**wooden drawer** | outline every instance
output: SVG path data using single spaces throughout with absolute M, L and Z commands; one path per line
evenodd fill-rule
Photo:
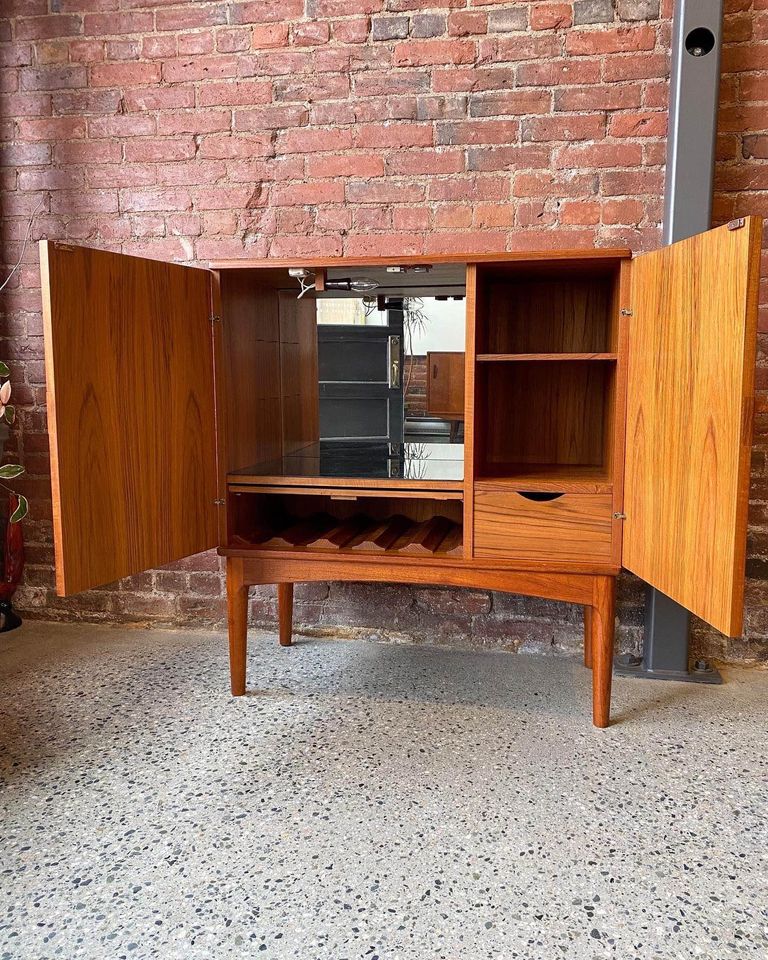
M 476 486 L 474 498 L 474 551 L 476 556 L 515 560 L 611 562 L 612 498 L 610 494 L 522 494 L 517 492 Z

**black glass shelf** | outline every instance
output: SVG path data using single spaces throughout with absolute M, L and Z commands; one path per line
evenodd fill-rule
M 261 477 L 320 479 L 378 480 L 397 479 L 416 481 L 462 481 L 464 473 L 464 446 L 457 443 L 412 443 L 394 444 L 378 441 L 328 440 L 311 444 L 281 459 L 254 465 L 229 473 L 230 480 Z

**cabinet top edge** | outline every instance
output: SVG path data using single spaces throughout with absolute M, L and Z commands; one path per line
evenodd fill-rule
M 359 257 L 314 257 L 298 256 L 294 258 L 230 259 L 208 261 L 212 270 L 285 268 L 293 267 L 324 268 L 363 266 L 442 264 L 477 264 L 540 261 L 558 261 L 571 260 L 576 261 L 607 262 L 632 258 L 632 251 L 624 248 L 570 249 L 521 251 L 510 252 L 402 255 Z

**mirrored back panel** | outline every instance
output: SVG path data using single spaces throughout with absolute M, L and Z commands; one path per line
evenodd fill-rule
M 311 271 L 293 271 L 278 288 L 259 285 L 259 270 L 225 271 L 220 280 L 225 317 L 224 352 L 231 382 L 246 385 L 228 411 L 228 471 L 231 477 L 324 478 L 461 482 L 464 475 L 464 369 L 466 326 L 465 265 L 447 264 L 430 268 L 333 268 L 316 275 Z

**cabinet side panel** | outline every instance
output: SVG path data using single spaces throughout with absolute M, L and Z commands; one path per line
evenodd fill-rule
M 466 320 L 465 343 L 465 391 L 464 395 L 465 413 L 464 438 L 464 556 L 470 559 L 474 553 L 473 531 L 474 527 L 474 483 L 477 472 L 478 448 L 477 442 L 478 434 L 481 438 L 485 429 L 476 401 L 476 348 L 478 332 L 478 317 L 483 315 L 482 293 L 478 285 L 478 270 L 476 264 L 468 264 L 466 270 Z
M 295 293 L 282 291 L 279 300 L 279 311 L 280 393 L 282 401 L 282 435 L 283 455 L 287 456 L 299 449 L 319 440 L 318 340 L 317 332 L 316 303 L 312 296 L 297 300 Z
M 222 311 L 220 275 L 218 271 L 211 271 L 211 311 L 214 321 L 211 325 L 211 331 L 214 368 L 216 444 L 217 448 L 217 475 L 218 509 L 217 513 L 218 543 L 220 547 L 227 544 L 228 509 L 227 504 L 227 444 L 225 415 L 227 394 L 224 374 L 222 324 L 221 319 Z
M 624 487 L 627 371 L 628 365 L 628 315 L 630 308 L 631 286 L 631 261 L 623 261 L 620 266 L 612 298 L 611 347 L 617 355 L 616 374 L 612 382 L 612 394 L 608 406 L 610 425 L 606 432 L 607 441 L 606 462 L 610 464 L 613 483 L 613 540 L 612 557 L 617 566 L 621 566 L 622 558 Z
M 224 385 L 223 414 L 226 437 L 226 470 L 230 471 L 281 458 L 282 454 L 278 290 L 259 285 L 257 271 L 228 270 L 221 273 L 222 335 L 222 360 Z
M 748 218 L 741 228 L 723 227 L 639 257 L 632 265 L 632 317 L 630 323 L 625 488 L 624 566 L 725 634 L 738 635 L 742 629 L 745 551 L 753 400 L 761 223 L 757 218 Z

